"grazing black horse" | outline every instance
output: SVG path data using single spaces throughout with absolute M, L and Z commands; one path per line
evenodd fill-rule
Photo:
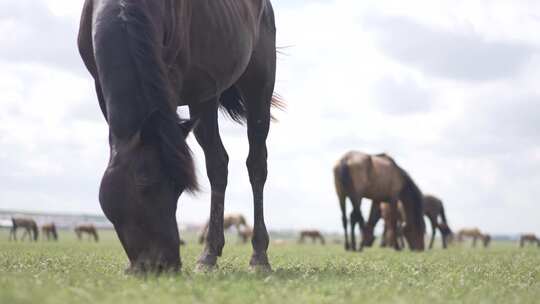
M 99 104 L 109 126 L 110 159 L 101 183 L 99 199 L 102 209 L 112 223 L 130 260 L 132 270 L 143 271 L 178 270 L 181 266 L 179 251 L 180 240 L 175 216 L 178 198 L 184 190 L 195 191 L 197 187 L 193 160 L 185 139 L 192 129 L 205 154 L 207 173 L 211 186 L 211 202 L 210 221 L 205 249 L 199 259 L 198 266 L 203 268 L 214 267 L 224 245 L 223 221 L 224 201 L 228 171 L 228 156 L 221 141 L 218 124 L 218 107 L 224 108 L 236 122 L 246 121 L 249 144 L 249 154 L 246 162 L 253 193 L 254 217 L 253 253 L 250 263 L 252 267 L 270 269 L 267 253 L 269 239 L 263 215 L 263 190 L 267 175 L 267 153 L 266 142 L 271 118 L 270 109 L 272 105 L 280 105 L 279 100 L 273 97 L 276 65 L 275 24 L 273 10 L 269 0 L 220 0 L 204 1 L 182 0 L 86 0 L 83 8 L 78 41 L 79 51 L 86 66 L 94 79 Z M 180 120 L 176 111 L 179 105 L 188 105 L 192 120 Z

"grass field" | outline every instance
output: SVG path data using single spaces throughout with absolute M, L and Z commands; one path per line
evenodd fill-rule
M 57 243 L 8 243 L 6 232 L 0 234 L 0 303 L 150 303 L 345 303 L 357 302 L 374 303 L 386 302 L 397 303 L 540 303 L 540 249 L 532 247 L 521 250 L 514 244 L 494 243 L 489 250 L 457 247 L 444 251 L 440 249 L 420 254 L 407 252 L 397 253 L 391 250 L 372 249 L 359 253 L 346 253 L 340 245 L 274 245 L 269 249 L 274 272 L 269 274 L 257 274 L 249 272 L 247 266 L 251 247 L 231 241 L 226 245 L 219 270 L 208 274 L 193 273 L 194 265 L 201 247 L 191 242 L 181 250 L 184 264 L 182 273 L 174 276 L 151 277 L 146 279 L 123 275 L 127 260 L 113 233 L 102 233 L 101 243 L 77 242 L 72 234 L 61 234 L 61 241 Z

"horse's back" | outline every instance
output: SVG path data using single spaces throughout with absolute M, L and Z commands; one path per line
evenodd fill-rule
M 397 199 L 404 184 L 401 172 L 392 159 L 386 156 L 371 156 L 371 174 L 369 177 L 371 181 L 369 189 L 368 197 L 377 200 Z
M 437 215 L 441 212 L 443 208 L 443 204 L 441 200 L 434 196 L 429 194 L 424 196 L 423 203 L 425 213 L 434 214 L 432 215 Z
M 350 195 L 352 194 L 347 192 L 362 192 L 366 185 L 370 163 L 370 155 L 356 151 L 350 151 L 340 158 L 334 166 L 334 174 L 336 190 L 341 195 Z

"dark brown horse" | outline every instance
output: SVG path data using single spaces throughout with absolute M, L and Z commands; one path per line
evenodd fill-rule
M 224 246 L 223 220 L 224 202 L 228 171 L 228 155 L 221 141 L 218 123 L 218 110 L 222 106 L 236 122 L 246 121 L 249 152 L 246 162 L 253 193 L 254 217 L 253 253 L 249 264 L 255 268 L 270 269 L 267 253 L 269 238 L 265 224 L 263 208 L 263 191 L 267 175 L 267 152 L 266 141 L 271 120 L 270 107 L 281 103 L 273 96 L 276 66 L 275 23 L 273 10 L 269 0 L 222 0 L 204 1 L 182 0 L 86 0 L 82 14 L 78 42 L 80 53 L 86 66 L 93 77 L 100 106 L 109 126 L 110 160 L 101 183 L 100 200 L 103 211 L 112 223 L 135 271 L 159 270 L 178 270 L 181 266 L 176 218 L 177 201 L 183 190 L 195 191 L 197 187 L 193 160 L 185 139 L 198 120 L 194 133 L 205 154 L 207 174 L 211 184 L 211 208 L 207 242 L 198 262 L 198 267 L 203 269 L 215 266 Z M 192 121 L 178 119 L 177 108 L 182 105 L 189 106 Z
M 522 249 L 525 245 L 525 243 L 532 243 L 532 244 L 536 243 L 539 248 L 540 246 L 540 239 L 534 234 L 522 234 L 520 238 L 520 246 Z
M 79 240 L 82 240 L 84 234 L 88 234 L 89 238 L 88 237 L 89 241 L 93 236 L 93 238 L 97 243 L 99 240 L 97 230 L 95 226 L 91 224 L 83 224 L 75 227 L 74 232 L 75 230 L 76 235 Z
M 346 154 L 340 159 L 334 167 L 335 186 L 341 209 L 345 240 L 345 250 L 356 250 L 355 226 L 358 222 L 362 235 L 373 235 L 373 231 L 366 231 L 364 221 L 360 209 L 362 198 L 368 198 L 375 202 L 388 202 L 395 206 L 400 199 L 403 203 L 406 215 L 408 220 L 404 228 L 404 234 L 412 250 L 424 250 L 424 241 L 423 237 L 425 229 L 422 214 L 422 193 L 407 172 L 399 166 L 392 158 L 385 154 L 373 155 L 353 151 Z M 351 200 L 353 210 L 350 215 L 351 229 L 351 240 L 349 244 L 347 234 L 346 198 Z M 397 240 L 394 236 L 397 229 L 397 221 L 393 221 L 389 226 L 392 242 L 391 246 L 395 246 Z
M 37 224 L 34 219 L 29 218 L 17 217 L 12 217 L 12 226 L 10 231 L 9 240 L 17 240 L 17 229 L 22 228 L 25 230 L 21 238 L 23 240 L 28 236 L 29 241 L 37 241 L 38 239 L 39 232 Z
M 46 237 L 47 241 L 53 240 L 56 241 L 58 240 L 58 235 L 57 231 L 56 226 L 52 221 L 51 223 L 45 224 L 41 227 L 43 235 Z
M 311 239 L 314 244 L 318 239 L 320 241 L 321 245 L 325 245 L 325 240 L 323 236 L 320 231 L 316 230 L 303 230 L 301 231 L 300 232 L 300 237 L 298 241 L 298 243 L 302 244 L 305 242 L 305 238 L 311 238 Z
M 424 214 L 429 220 L 431 224 L 432 230 L 432 234 L 429 246 L 430 250 L 433 248 L 435 237 L 437 229 L 441 232 L 441 236 L 443 248 L 447 248 L 447 244 L 450 237 L 451 239 L 452 232 L 448 225 L 443 204 L 441 200 L 436 197 L 432 195 L 424 195 Z M 440 216 L 441 221 L 437 220 Z

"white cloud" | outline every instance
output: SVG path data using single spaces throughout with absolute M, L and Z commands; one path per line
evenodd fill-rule
M 286 47 L 279 59 L 277 90 L 288 101 L 288 111 L 277 114 L 281 122 L 272 125 L 269 141 L 269 176 L 266 189 L 267 225 L 272 228 L 295 228 L 310 227 L 340 231 L 341 221 L 333 187 L 332 167 L 335 160 L 350 149 L 390 153 L 411 173 L 423 190 L 441 197 L 447 205 L 447 214 L 453 226 L 478 226 L 490 232 L 540 231 L 536 217 L 540 161 L 536 119 L 539 107 L 537 81 L 540 74 L 539 37 L 536 33 L 540 20 L 532 14 L 539 5 L 534 1 L 367 1 L 345 0 L 323 1 L 275 0 L 279 44 Z M 0 208 L 100 212 L 97 196 L 99 182 L 108 157 L 107 129 L 98 107 L 91 80 L 78 57 L 75 42 L 81 1 L 21 0 L 0 3 L 0 81 L 0 101 L 5 110 L 0 113 L 0 184 Z M 252 214 L 251 191 L 246 171 L 247 141 L 244 128 L 222 118 L 222 136 L 230 156 L 230 173 L 225 210 Z M 209 213 L 209 190 L 201 151 L 191 137 L 189 143 L 196 153 L 198 173 L 204 189 L 197 197 L 181 196 L 179 212 L 182 222 L 204 221 Z M 457 51 L 475 53 L 478 60 L 464 64 Z M 35 10 L 27 15 L 25 6 L 35 5 Z M 370 24 L 365 20 L 379 20 Z

